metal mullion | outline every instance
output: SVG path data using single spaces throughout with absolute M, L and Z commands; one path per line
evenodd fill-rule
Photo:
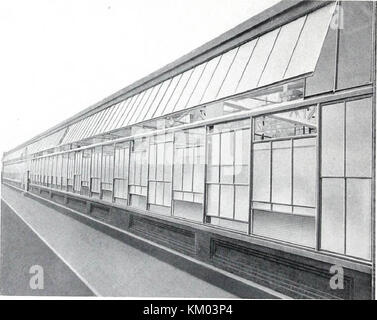
M 173 133 L 172 140 L 172 145 L 171 168 L 171 216 L 174 216 L 174 188 L 173 184 L 174 180 L 174 171 L 175 157 L 174 158 L 175 151 L 174 153 L 175 147 L 175 141 L 176 141 L 175 137 L 175 133 Z
M 272 173 L 273 165 L 273 154 L 272 145 L 272 141 L 270 141 L 270 172 L 270 180 L 269 184 L 270 190 L 270 203 L 271 203 L 270 208 L 272 211 L 272 177 L 273 171 Z
M 322 187 L 321 166 L 321 162 L 322 152 L 321 153 L 322 144 L 321 140 L 322 136 L 322 107 L 319 103 L 317 106 L 317 126 L 316 151 L 316 200 L 315 223 L 315 250 L 319 251 L 321 247 L 321 222 L 322 206 L 321 208 L 322 201 L 321 197 Z
M 147 184 L 146 189 L 147 187 L 146 194 L 146 205 L 145 209 L 148 210 L 149 194 L 149 169 L 148 160 L 149 162 L 150 149 L 149 138 L 147 138 L 148 140 L 146 141 L 147 149 L 146 161 L 147 165 L 147 176 L 146 174 L 147 180 Z M 142 189 L 143 188 L 142 183 L 142 166 L 141 168 L 140 175 L 140 179 L 141 189 Z M 142 190 L 141 190 L 141 194 L 142 194 Z M 142 156 L 142 153 L 141 154 Z M 156 157 L 157 159 L 157 156 Z M 142 164 L 142 161 L 141 162 Z
M 291 139 L 291 191 L 291 196 L 290 203 L 292 211 L 293 214 L 293 210 L 294 190 L 294 141 L 295 140 Z
M 340 45 L 339 47 L 340 41 L 339 43 L 340 35 L 340 29 L 339 25 L 338 25 L 335 35 L 336 36 L 335 43 L 335 68 L 334 73 L 333 92 L 337 91 L 338 83 L 339 61 L 339 51 Z M 337 11 L 335 7 L 335 10 L 338 15 L 338 24 L 340 20 L 344 18 L 340 16 L 342 8 L 341 7 L 341 3 L 339 0 L 338 3 L 336 5 L 338 9 Z
M 207 142 L 208 144 L 207 129 L 208 129 L 206 125 L 204 128 L 205 132 L 204 139 L 204 147 L 203 145 L 204 151 L 204 158 L 205 156 L 204 162 L 205 160 L 204 167 L 204 177 L 203 186 L 204 184 L 203 193 L 203 204 L 202 208 L 203 216 L 203 224 L 205 224 L 206 220 L 206 209 L 208 201 L 207 200 L 207 194 L 208 190 L 206 182 L 207 178 L 208 155 L 207 153 L 208 151 Z
M 221 156 L 222 142 L 222 132 L 220 132 L 219 135 L 219 155 L 218 153 L 219 159 L 219 170 L 218 177 L 219 185 L 218 202 L 218 211 L 217 213 L 219 218 L 220 216 L 220 212 L 221 212 L 220 208 L 221 204 L 221 191 L 222 187 L 221 186 L 221 180 L 222 162 Z
M 101 155 L 100 159 L 101 159 L 100 165 L 99 184 L 99 191 L 100 195 L 99 196 L 101 200 L 102 198 L 102 185 L 103 169 L 103 150 L 104 146 L 102 144 L 101 149 Z
M 347 146 L 346 130 L 347 120 L 347 105 L 345 101 L 343 102 L 344 112 L 344 120 L 343 124 L 344 146 L 343 144 L 344 150 L 344 200 L 344 255 L 346 255 L 346 240 L 347 236 L 346 232 L 347 220 L 347 172 L 346 168 L 347 162 L 347 150 L 346 152 Z
M 253 179 L 254 157 L 253 141 L 254 135 L 254 118 L 250 116 L 250 132 L 249 153 L 249 190 L 248 212 L 249 218 L 248 229 L 248 233 L 249 235 L 253 234 L 253 211 L 251 203 L 252 203 L 253 199 Z
M 115 200 L 115 195 L 114 197 L 115 191 L 115 161 L 116 155 L 115 157 L 116 153 L 116 145 L 114 142 L 113 157 L 113 168 L 112 172 L 113 170 L 112 179 L 112 202 L 116 201 Z
M 235 149 L 236 139 L 235 141 L 236 136 L 236 132 L 234 129 L 232 133 L 233 135 L 232 157 L 233 162 L 232 167 L 233 170 L 232 175 L 233 195 L 233 206 L 232 210 L 233 210 L 232 214 L 234 221 L 235 219 L 235 210 L 236 196 L 235 177 Z

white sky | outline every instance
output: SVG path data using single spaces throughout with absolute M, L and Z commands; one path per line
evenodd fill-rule
M 278 2 L 280 0 L 161 0 L 157 1 L 149 0 L 126 1 L 115 0 L 0 0 L 0 154 L 27 140 L 122 88 L 158 69 Z

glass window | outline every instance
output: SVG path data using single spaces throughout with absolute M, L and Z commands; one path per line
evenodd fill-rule
M 347 88 L 360 85 L 371 82 L 372 58 L 372 22 L 373 10 L 371 1 L 344 1 L 340 3 L 342 9 L 339 13 L 342 15 L 339 39 L 338 81 L 338 89 Z
M 262 86 L 266 85 L 282 80 L 292 54 L 296 44 L 305 21 L 305 17 L 302 17 L 282 26 L 271 53 L 258 85 L 258 86 Z
M 241 78 L 245 68 L 248 62 L 255 47 L 256 42 L 255 38 L 254 40 L 250 41 L 239 47 L 238 51 L 235 58 L 221 87 L 218 97 L 219 98 L 234 94 L 236 91 L 237 86 Z
M 280 28 L 263 35 L 259 38 L 255 48 L 251 57 L 248 64 L 245 69 L 241 80 L 239 84 L 237 89 L 237 93 L 247 91 L 257 87 L 259 80 L 273 46 L 276 38 L 280 30 Z
M 371 179 L 372 125 L 371 98 L 342 102 L 332 106 L 324 106 L 322 114 L 322 130 L 323 134 L 322 145 L 322 167 L 327 169 L 322 171 L 322 190 L 321 249 L 366 259 L 370 259 L 371 193 L 370 189 Z M 331 162 L 331 172 L 326 162 Z M 343 228 L 339 227 L 342 222 Z
M 258 170 L 253 170 L 253 201 L 266 202 L 270 202 L 270 171 L 271 143 L 267 142 L 263 143 L 254 144 L 253 149 L 253 153 L 254 157 L 253 162 L 253 167 L 258 168 Z
M 164 134 L 162 135 L 154 136 L 149 139 L 149 180 L 148 209 L 157 213 L 166 214 L 170 215 L 171 199 L 171 176 L 173 152 L 173 134 Z M 155 206 L 163 206 L 166 208 L 159 208 Z
M 174 182 L 173 186 L 174 192 L 174 206 L 173 215 L 179 217 L 191 220 L 199 221 L 203 221 L 203 203 L 204 181 L 204 173 L 205 163 L 204 152 L 205 128 L 199 128 L 191 129 L 175 132 L 174 155 Z
M 333 105 L 323 106 L 322 111 L 322 118 L 321 133 L 322 137 L 321 141 L 322 149 L 322 176 L 344 176 L 344 103 L 339 103 Z
M 209 128 L 207 139 L 208 156 L 207 175 L 207 190 L 212 190 L 208 196 L 207 213 L 207 223 L 237 230 L 243 232 L 247 232 L 248 215 L 249 209 L 249 193 L 248 178 L 249 174 L 250 134 L 250 119 L 223 123 L 211 126 Z M 246 196 L 246 198 L 241 200 L 240 196 Z M 216 216 L 219 218 L 214 219 L 210 216 Z M 242 173 L 244 177 L 240 177 Z M 216 202 L 219 205 L 215 206 Z
M 314 71 L 328 28 L 335 8 L 335 2 L 309 14 L 307 18 L 292 56 L 284 76 L 284 79 L 286 79 Z
M 272 202 L 279 204 L 291 204 L 291 183 L 292 185 L 291 176 L 292 167 L 291 164 L 291 152 L 292 154 L 291 145 L 291 141 L 289 140 L 287 141 L 278 141 L 272 143 Z
M 344 252 L 344 241 L 345 237 L 344 232 L 344 193 L 345 187 L 343 179 L 331 178 L 322 179 L 322 199 L 321 222 L 321 248 L 326 250 L 343 254 Z
M 148 161 L 147 157 L 148 147 L 148 141 L 147 137 L 142 139 L 136 139 L 133 141 L 130 159 L 129 186 L 130 201 L 130 205 L 143 209 L 146 209 L 147 183 Z
M 315 207 L 316 191 L 316 138 L 311 138 L 309 139 L 301 139 L 293 141 L 293 179 L 293 202 L 298 205 Z
M 368 179 L 347 179 L 347 210 L 346 233 L 346 254 L 370 260 L 371 258 L 371 181 Z
M 365 99 L 363 100 L 350 101 L 346 103 L 346 174 L 350 177 L 371 177 L 372 163 L 372 103 L 371 99 Z
M 201 103 L 207 102 L 215 100 L 217 96 L 221 86 L 234 60 L 236 54 L 239 48 L 236 48 L 225 53 L 221 55 L 220 61 L 211 79 L 202 99 Z

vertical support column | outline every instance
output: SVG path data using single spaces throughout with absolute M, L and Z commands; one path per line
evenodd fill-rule
M 253 182 L 253 164 L 254 160 L 253 153 L 254 123 L 254 118 L 250 116 L 250 135 L 249 156 L 249 197 L 248 206 L 249 214 L 248 233 L 249 235 L 253 233 L 253 215 L 252 202 Z
M 316 113 L 317 121 L 317 128 L 316 151 L 316 205 L 315 228 L 315 248 L 317 251 L 320 250 L 321 244 L 321 187 L 322 183 L 321 174 L 321 148 L 322 146 L 321 141 L 322 133 L 321 135 L 322 119 L 322 108 L 320 104 L 317 104 L 316 109 L 317 107 L 317 115 Z
M 172 132 L 172 148 L 171 167 L 171 216 L 175 215 L 174 214 L 174 199 L 173 201 L 174 195 L 174 188 L 173 184 L 174 178 L 174 172 L 175 156 L 174 158 L 175 151 L 174 153 L 175 147 L 175 140 L 176 142 L 175 136 L 175 132 L 176 131 Z
M 208 133 L 208 126 L 205 126 L 205 128 L 204 135 L 205 133 L 204 142 L 204 157 L 205 161 L 204 166 L 204 178 L 203 185 L 204 183 L 203 196 L 203 205 L 202 209 L 203 213 L 203 222 L 205 225 L 206 221 L 206 217 L 207 197 L 207 191 L 208 193 L 206 181 L 207 180 L 208 160 L 208 145 L 207 147 L 208 141 L 208 137 L 207 139 Z
M 130 182 L 130 176 L 131 158 L 131 153 L 133 145 L 133 141 L 129 140 L 128 143 L 128 160 L 127 177 L 127 205 L 130 206 Z
M 113 168 L 112 172 L 113 170 L 112 177 L 112 203 L 116 202 L 115 201 L 114 192 L 115 194 L 115 165 L 116 161 L 115 163 L 116 153 L 116 145 L 114 142 L 113 147 Z

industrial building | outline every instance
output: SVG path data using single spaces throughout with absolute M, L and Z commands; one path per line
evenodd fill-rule
M 3 158 L 2 183 L 50 206 L 56 205 L 126 231 L 294 298 L 357 299 L 371 299 L 374 288 L 375 192 L 376 64 L 376 3 L 349 1 L 282 1 L 179 59 L 88 108 L 4 154 Z M 340 266 L 344 272 L 344 289 L 331 288 L 331 266 Z

